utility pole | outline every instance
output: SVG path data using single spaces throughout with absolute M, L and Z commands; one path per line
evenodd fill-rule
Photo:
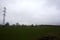
M 3 13 L 4 11 L 3 18 L 3 25 L 5 25 L 5 21 L 6 11 L 6 7 L 4 7 Z

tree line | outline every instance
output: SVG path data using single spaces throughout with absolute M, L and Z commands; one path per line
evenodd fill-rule
M 27 25 L 22 24 L 21 26 L 19 23 L 18 23 L 11 25 L 7 22 L 5 25 L 1 25 L 0 23 L 0 27 L 60 27 L 60 25 L 33 25 L 35 24 Z

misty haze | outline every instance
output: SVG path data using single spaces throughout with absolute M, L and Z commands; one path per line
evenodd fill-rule
M 0 0 L 0 40 L 60 40 L 60 0 Z

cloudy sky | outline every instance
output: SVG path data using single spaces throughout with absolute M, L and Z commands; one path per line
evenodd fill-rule
M 18 22 L 18 23 L 23 24 L 51 24 L 49 25 L 53 24 L 51 25 L 57 25 L 55 24 L 60 25 L 60 0 L 0 0 L 0 24 L 2 24 L 3 20 L 2 22 L 3 18 L 3 14 L 2 10 L 3 12 L 3 7 L 6 7 L 7 8 L 6 12 L 7 10 L 6 15 L 6 22 L 9 22 L 10 24 L 14 24 Z

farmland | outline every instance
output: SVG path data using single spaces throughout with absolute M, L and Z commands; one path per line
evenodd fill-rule
M 55 40 L 60 40 L 59 37 L 60 39 L 60 27 L 6 27 L 4 28 L 0 28 L 0 40 L 37 40 L 42 37 L 45 36 L 56 36 L 58 38 Z

